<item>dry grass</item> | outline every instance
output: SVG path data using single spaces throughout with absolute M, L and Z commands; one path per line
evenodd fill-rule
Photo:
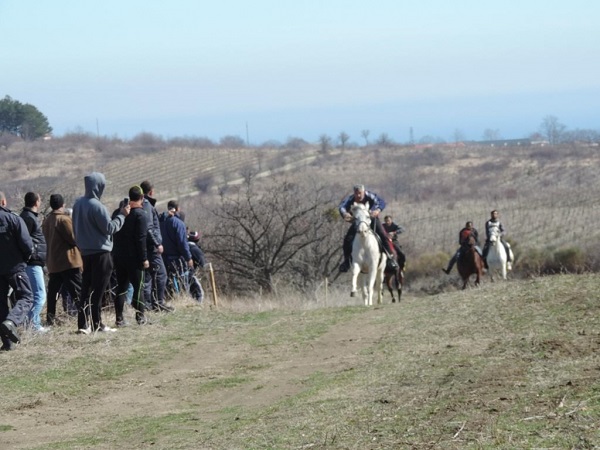
M 597 448 L 599 443 L 600 389 L 598 382 L 600 340 L 598 278 L 592 275 L 571 275 L 489 285 L 477 290 L 447 293 L 423 298 L 409 296 L 399 305 L 386 304 L 378 308 L 341 305 L 347 292 L 332 291 L 329 304 L 309 305 L 301 298 L 289 296 L 258 301 L 224 298 L 218 310 L 180 297 L 175 314 L 156 315 L 152 326 L 126 328 L 113 335 L 77 336 L 69 325 L 40 338 L 29 334 L 17 351 L 2 355 L 3 410 L 0 414 L 0 440 L 11 448 L 214 448 L 451 449 L 474 448 Z

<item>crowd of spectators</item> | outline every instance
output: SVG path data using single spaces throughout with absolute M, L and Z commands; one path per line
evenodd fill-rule
M 150 324 L 147 311 L 172 312 L 174 308 L 167 303 L 175 294 L 185 291 L 201 302 L 204 294 L 195 271 L 207 263 L 198 242 L 201 233 L 186 228 L 178 202 L 170 200 L 164 213 L 158 215 L 153 185 L 147 180 L 131 188 L 112 215 L 100 200 L 107 184 L 103 173 L 94 172 L 84 177 L 85 194 L 76 200 L 71 213 L 60 193 L 53 193 L 49 199 L 50 213 L 41 220 L 42 199 L 39 193 L 29 192 L 24 196 L 24 207 L 19 216 L 9 210 L 5 194 L 0 192 L 0 276 L 0 326 L 1 350 L 13 350 L 20 339 L 20 327 L 27 327 L 36 333 L 43 333 L 60 324 L 57 318 L 58 297 L 62 296 L 66 315 L 77 315 L 77 333 L 87 335 L 94 333 L 111 333 L 131 324 L 125 318 L 126 305 L 132 305 L 137 325 L 144 326 Z M 115 322 L 112 326 L 103 321 L 102 310 L 107 297 L 112 299 L 115 312 Z M 45 324 L 40 319 L 45 305 L 46 309 Z

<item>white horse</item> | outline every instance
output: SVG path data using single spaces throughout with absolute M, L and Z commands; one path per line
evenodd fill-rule
M 354 203 L 351 209 L 357 231 L 352 244 L 352 263 L 351 267 L 352 279 L 352 287 L 351 296 L 353 297 L 357 291 L 357 284 L 359 275 L 361 274 L 363 298 L 366 306 L 372 306 L 374 292 L 377 291 L 377 301 L 380 305 L 382 301 L 382 287 L 384 271 L 387 260 L 387 255 L 379 250 L 379 242 L 374 232 L 370 227 L 371 219 L 368 209 L 364 204 L 358 203 Z
M 487 261 L 489 269 L 488 271 L 492 281 L 494 281 L 494 273 L 500 273 L 502 279 L 506 280 L 507 276 L 507 271 L 512 269 L 510 262 L 507 262 L 507 256 L 505 248 L 501 241 L 500 231 L 496 228 L 491 228 L 489 239 L 489 247 L 487 257 Z M 514 260 L 512 253 L 509 246 L 511 261 Z

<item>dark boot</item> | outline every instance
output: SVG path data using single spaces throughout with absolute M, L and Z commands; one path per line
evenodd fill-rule
M 350 267 L 350 260 L 348 259 L 344 259 L 344 261 L 340 264 L 339 269 L 340 272 L 344 273 L 349 271 Z
M 442 268 L 442 269 L 445 273 L 449 275 L 454 265 L 457 261 L 460 256 L 460 250 L 453 255 L 453 256 L 449 262 L 447 268 L 445 269 Z

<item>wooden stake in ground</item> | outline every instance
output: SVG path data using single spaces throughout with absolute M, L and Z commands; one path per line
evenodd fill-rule
M 213 268 L 211 263 L 209 263 L 209 270 L 211 286 L 212 293 L 214 306 L 217 307 L 218 305 L 217 295 L 216 286 Z

